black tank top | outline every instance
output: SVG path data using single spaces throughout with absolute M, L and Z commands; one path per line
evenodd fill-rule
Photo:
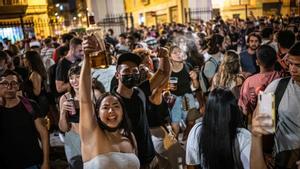
M 162 102 L 160 105 L 156 105 L 152 104 L 148 99 L 147 113 L 147 117 L 149 125 L 149 127 L 158 127 L 163 125 L 167 123 L 169 123 L 168 122 L 170 118 L 169 112 L 168 105 L 163 99 Z
M 186 65 L 184 65 L 181 71 L 177 72 L 173 72 L 172 70 L 171 77 L 176 77 L 178 78 L 177 89 L 176 91 L 171 91 L 171 93 L 176 95 L 177 96 L 182 96 L 187 93 L 192 93 L 190 86 L 191 85 L 191 81 L 188 70 L 186 69 Z
M 32 73 L 30 73 L 27 79 L 23 82 L 22 87 L 23 92 L 24 96 L 28 97 L 28 98 L 37 101 L 35 102 L 39 102 L 38 97 L 41 96 L 42 95 L 46 95 L 46 90 L 44 84 L 44 79 L 42 79 L 41 84 L 41 91 L 39 95 L 39 96 L 38 96 L 35 95 L 33 91 L 33 84 L 31 80 L 29 80 L 29 78 L 31 74 Z

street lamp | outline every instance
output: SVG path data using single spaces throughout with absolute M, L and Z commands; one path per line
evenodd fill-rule
M 240 5 L 245 5 L 245 17 L 247 20 L 248 16 L 248 8 L 249 0 L 240 0 Z

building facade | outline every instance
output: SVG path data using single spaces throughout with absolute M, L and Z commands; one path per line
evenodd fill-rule
M 133 14 L 134 20 L 134 25 L 139 25 L 143 23 L 148 26 L 155 25 L 158 23 L 166 23 L 175 22 L 179 23 L 194 22 L 198 22 L 200 19 L 206 21 L 211 19 L 218 14 L 222 15 L 223 19 L 228 19 L 236 17 L 243 18 L 254 16 L 286 15 L 291 15 L 293 14 L 300 15 L 300 0 L 124 0 L 125 6 L 125 11 Z
M 30 37 L 35 36 L 41 38 L 50 35 L 49 21 L 48 12 L 47 14 L 48 5 L 47 0 L 0 0 L 0 40 L 7 37 L 13 41 L 21 40 L 25 37 Z
M 155 25 L 158 23 L 164 23 L 175 22 L 182 23 L 184 19 L 184 8 L 188 5 L 188 1 L 186 0 L 125 0 L 125 8 L 126 12 L 131 13 L 133 13 L 132 14 L 134 18 L 134 25 L 139 25 L 143 24 L 148 26 Z
M 259 16 L 282 15 L 292 15 L 293 13 L 299 15 L 300 9 L 299 11 L 300 0 L 213 0 L 213 8 L 218 9 L 219 9 L 222 16 L 225 19 L 237 17 L 245 19 L 247 15 L 247 17 L 252 16 L 252 15 L 256 17 Z
M 95 22 L 97 23 L 101 21 L 107 17 L 108 16 L 113 15 L 117 15 L 124 14 L 125 12 L 125 10 L 123 0 L 86 0 L 87 7 L 89 15 L 93 15 L 94 17 Z

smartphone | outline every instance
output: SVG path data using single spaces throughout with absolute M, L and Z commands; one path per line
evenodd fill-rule
M 268 93 L 260 92 L 258 96 L 259 112 L 258 110 L 259 114 L 263 114 L 269 117 L 262 123 L 272 124 L 272 128 L 267 130 L 267 131 L 271 133 L 275 133 L 275 97 L 274 93 Z

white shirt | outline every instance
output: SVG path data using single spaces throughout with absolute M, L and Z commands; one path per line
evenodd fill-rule
M 110 91 L 110 87 L 112 78 L 115 76 L 116 71 L 116 67 L 115 65 L 111 65 L 106 69 L 94 69 L 93 72 L 93 78 L 98 77 L 97 80 L 101 82 L 104 86 L 106 91 Z
M 300 148 L 300 92 L 300 86 L 295 82 L 291 79 L 289 82 L 287 87 L 283 95 L 280 103 L 278 109 L 278 114 L 279 118 L 277 124 L 276 132 L 275 137 L 275 141 L 276 151 L 277 153 L 282 151 L 295 149 Z M 268 93 L 271 92 L 275 92 L 276 89 L 280 80 L 279 78 L 268 85 L 264 92 Z
M 201 160 L 199 152 L 200 135 L 201 135 L 202 122 L 199 122 L 193 127 L 189 134 L 187 142 L 186 155 L 186 164 L 189 165 L 197 165 L 201 164 Z M 240 149 L 240 156 L 244 169 L 249 169 L 250 167 L 250 158 L 251 138 L 251 133 L 247 130 L 242 128 L 238 128 L 239 132 L 237 135 Z

